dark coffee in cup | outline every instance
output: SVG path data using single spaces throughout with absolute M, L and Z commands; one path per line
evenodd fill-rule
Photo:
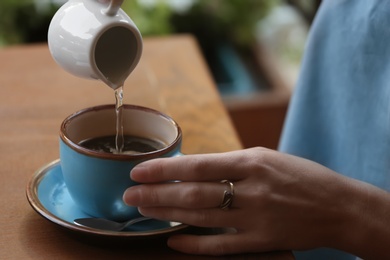
M 151 139 L 136 136 L 128 135 L 124 135 L 124 144 L 123 149 L 121 153 L 126 154 L 139 154 L 153 152 L 162 149 L 167 146 L 165 144 L 159 141 Z M 116 135 L 109 135 L 111 136 L 106 136 L 89 139 L 82 141 L 78 144 L 88 149 L 100 152 L 111 153 L 117 153 L 116 144 Z

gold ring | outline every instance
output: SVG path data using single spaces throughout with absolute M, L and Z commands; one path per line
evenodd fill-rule
M 218 207 L 224 210 L 225 210 L 229 209 L 232 204 L 233 199 L 234 195 L 234 187 L 233 183 L 227 180 L 222 180 L 221 183 L 225 183 L 229 184 L 229 190 L 225 190 L 223 195 L 223 199 L 221 204 Z

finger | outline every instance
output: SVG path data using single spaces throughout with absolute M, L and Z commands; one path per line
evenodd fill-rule
M 136 166 L 131 172 L 131 177 L 134 181 L 142 183 L 164 182 L 176 180 L 187 181 L 218 181 L 223 179 L 236 180 L 243 178 L 244 170 L 238 165 L 246 159 L 241 151 L 241 153 L 237 151 L 226 153 L 216 154 L 186 155 L 177 157 L 157 159 L 144 162 Z
M 183 223 L 194 226 L 202 227 L 235 228 L 240 229 L 246 224 L 236 220 L 241 219 L 242 215 L 237 209 L 231 209 L 227 211 L 222 210 L 218 208 L 208 209 L 201 209 L 193 210 L 177 208 L 145 207 L 139 207 L 138 209 L 140 213 L 144 216 L 167 221 L 171 221 Z
M 227 185 L 217 182 L 204 182 L 200 183 L 188 182 L 178 182 L 174 183 L 154 184 L 143 185 L 139 185 L 128 188 L 123 195 L 123 199 L 125 203 L 131 206 L 137 206 L 150 207 L 154 206 L 159 207 L 169 207 L 196 208 L 216 208 L 221 204 L 225 190 L 227 190 Z
M 209 235 L 205 236 L 187 235 L 177 235 L 173 236 L 168 239 L 168 246 L 175 250 L 185 253 L 189 254 L 204 255 L 210 255 L 219 256 L 224 255 L 235 254 L 245 252 L 250 252 L 255 250 L 251 247 L 251 243 L 238 234 L 222 234 L 218 235 Z

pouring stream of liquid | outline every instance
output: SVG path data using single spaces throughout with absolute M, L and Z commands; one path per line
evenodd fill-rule
M 120 86 L 120 87 L 115 90 L 115 94 L 116 104 L 115 108 L 116 110 L 116 152 L 118 153 L 122 153 L 124 145 L 124 141 L 123 122 L 123 85 Z

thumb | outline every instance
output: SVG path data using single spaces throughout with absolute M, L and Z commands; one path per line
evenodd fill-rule
M 252 249 L 248 248 L 249 243 L 243 239 L 237 234 L 232 234 L 228 234 L 210 235 L 192 235 L 182 234 L 173 236 L 168 239 L 168 246 L 173 249 L 177 251 L 189 254 L 202 255 L 210 255 L 219 256 L 231 254 L 235 254 L 245 252 L 253 252 L 253 247 Z

